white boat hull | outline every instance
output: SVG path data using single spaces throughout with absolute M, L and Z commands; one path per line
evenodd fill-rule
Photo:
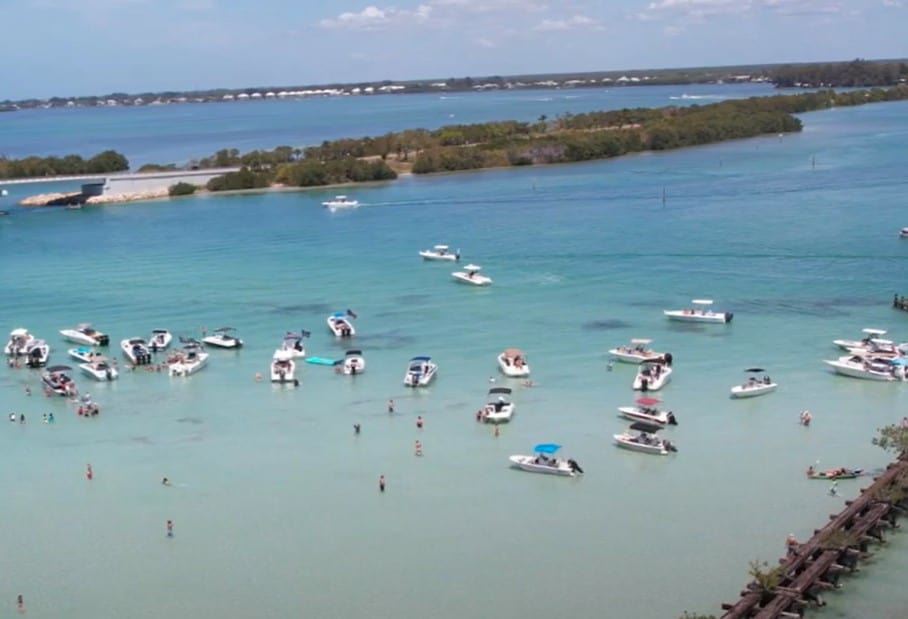
M 230 336 L 216 334 L 201 338 L 204 344 L 220 348 L 229 349 L 234 349 L 242 347 L 243 343 L 241 339 Z
M 44 367 L 47 363 L 49 358 L 50 350 L 49 346 L 42 340 L 34 340 L 30 343 L 25 355 L 25 362 L 28 368 L 37 368 Z
M 481 413 L 481 420 L 487 423 L 506 423 L 510 421 L 515 411 L 515 405 L 509 402 L 498 408 L 495 403 L 490 403 L 484 406 Z
M 146 365 L 152 363 L 152 355 L 143 340 L 132 338 L 122 340 L 120 346 L 124 355 L 129 362 L 134 365 Z
M 492 279 L 486 276 L 479 274 L 475 274 L 471 275 L 465 272 L 452 272 L 452 277 L 459 282 L 477 286 L 487 286 L 492 284 Z
M 4 348 L 4 353 L 8 356 L 16 356 L 25 355 L 29 347 L 36 339 L 24 329 L 20 328 L 11 332 L 9 341 Z
M 616 445 L 622 448 L 643 453 L 654 455 L 667 455 L 671 453 L 666 447 L 665 442 L 657 437 L 654 437 L 652 443 L 648 443 L 640 442 L 638 437 L 628 434 L 618 434 L 613 435 Z
M 731 388 L 730 393 L 730 397 L 737 399 L 760 396 L 775 391 L 778 385 L 774 383 L 755 382 L 754 384 L 746 383 L 741 385 L 737 385 Z
M 650 410 L 635 406 L 633 407 L 618 407 L 619 411 L 624 418 L 636 421 L 641 421 L 658 424 L 665 427 L 669 422 L 668 411 L 659 410 L 654 413 L 647 411 Z
M 76 329 L 64 329 L 59 332 L 67 341 L 88 346 L 105 346 L 109 344 L 108 336 L 97 332 L 94 334 L 88 334 Z
M 643 391 L 656 391 L 661 389 L 671 380 L 672 368 L 668 366 L 661 366 L 662 368 L 657 378 L 651 375 L 644 375 L 641 370 L 636 374 L 633 384 L 633 389 Z M 646 380 L 646 389 L 644 389 L 644 380 Z
M 538 460 L 536 456 L 520 455 L 513 455 L 508 458 L 514 466 L 524 471 L 561 476 L 573 477 L 577 474 L 566 460 L 557 460 L 553 465 L 551 458 L 544 463 Z
M 422 258 L 426 260 L 437 261 L 455 261 L 459 260 L 459 256 L 457 254 L 453 254 L 447 253 L 441 254 L 437 252 L 426 250 L 418 252 Z
M 618 347 L 607 351 L 619 362 L 634 364 L 640 364 L 647 361 L 656 361 L 662 358 L 664 354 L 652 351 L 647 351 L 643 352 L 628 348 Z
M 366 368 L 366 363 L 364 358 L 360 356 L 345 357 L 342 365 L 344 375 L 355 375 L 362 374 Z
M 65 381 L 61 380 L 59 376 L 56 376 L 45 373 L 42 377 L 42 383 L 44 384 L 45 388 L 58 395 L 63 396 L 74 396 L 78 394 L 78 390 L 74 381 L 66 375 Z
M 165 330 L 154 330 L 148 341 L 148 348 L 154 352 L 167 349 L 170 345 L 172 341 L 172 334 Z
M 276 383 L 293 383 L 295 379 L 295 373 L 296 365 L 295 360 L 288 358 L 276 359 L 272 361 L 271 368 L 271 382 Z
M 91 361 L 94 355 L 98 354 L 96 350 L 90 347 L 82 347 L 72 348 L 67 350 L 67 353 L 70 357 L 79 361 L 87 363 Z
M 341 317 L 329 316 L 327 319 L 327 324 L 330 331 L 337 337 L 351 337 L 355 335 L 356 331 L 352 323 L 346 317 Z
M 728 323 L 732 321 L 733 315 L 731 312 L 719 312 L 695 310 L 664 310 L 664 315 L 671 320 L 689 322 L 716 323 Z
M 418 371 L 408 370 L 404 378 L 404 385 L 410 387 L 424 387 L 429 385 L 434 379 L 437 373 L 437 365 L 431 364 L 427 371 Z
M 530 374 L 530 366 L 524 362 L 519 365 L 515 364 L 513 359 L 508 358 L 503 354 L 499 354 L 497 359 L 499 368 L 502 373 L 508 377 L 517 378 L 528 377 Z
M 200 352 L 194 352 L 190 355 L 186 355 L 186 353 L 182 352 L 177 353 L 168 360 L 168 367 L 170 376 L 189 376 L 197 372 L 205 367 L 209 359 L 209 353 L 198 351 Z
M 855 378 L 885 382 L 891 382 L 897 379 L 889 372 L 883 372 L 871 370 L 844 362 L 838 361 L 825 360 L 824 362 L 833 368 L 836 373 L 841 375 Z
M 112 381 L 118 379 L 118 371 L 113 367 L 107 364 L 101 365 L 97 365 L 91 362 L 85 362 L 78 365 L 82 372 L 95 380 L 103 382 Z

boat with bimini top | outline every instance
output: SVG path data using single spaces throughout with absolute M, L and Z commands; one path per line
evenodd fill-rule
M 546 444 L 537 444 L 533 450 L 535 455 L 512 455 L 508 458 L 513 467 L 529 472 L 571 477 L 582 475 L 584 471 L 575 460 L 567 458 L 558 458 L 554 455 L 562 448 L 559 444 L 548 443 Z
M 510 397 L 512 392 L 511 388 L 501 387 L 496 387 L 489 390 L 488 395 L 488 401 L 480 411 L 480 416 L 481 420 L 487 423 L 501 423 L 510 421 L 515 411 L 515 406 Z
M 433 249 L 423 250 L 418 253 L 423 259 L 433 261 L 458 261 L 460 258 L 460 251 L 458 250 L 452 253 L 447 245 L 435 245 Z
M 657 432 L 661 429 L 659 425 L 641 421 L 636 421 L 624 432 L 613 436 L 616 445 L 626 449 L 643 453 L 659 455 L 667 455 L 678 450 L 670 441 L 658 436 Z
M 492 284 L 492 279 L 479 273 L 482 267 L 471 263 L 465 266 L 464 271 L 452 272 L 452 277 L 460 282 L 478 286 L 487 286 Z
M 620 346 L 613 348 L 608 351 L 619 362 L 638 364 L 648 361 L 656 361 L 662 359 L 667 353 L 663 353 L 657 352 L 649 348 L 649 344 L 653 341 L 650 339 L 640 338 L 636 338 L 631 340 L 629 345 Z
M 428 356 L 418 356 L 410 359 L 407 368 L 403 382 L 405 386 L 412 387 L 423 387 L 429 385 L 436 376 L 438 368 L 437 364 Z
M 362 351 L 357 349 L 347 350 L 341 364 L 343 373 L 347 375 L 355 375 L 363 373 L 366 367 L 366 363 Z
M 717 312 L 709 309 L 713 302 L 711 299 L 694 299 L 692 302 L 693 308 L 677 310 L 663 310 L 664 315 L 671 320 L 690 322 L 721 323 L 728 323 L 732 321 L 733 317 L 733 313 L 729 312 Z
M 148 347 L 153 353 L 158 351 L 167 349 L 171 343 L 173 338 L 172 334 L 167 329 L 153 329 L 150 337 L 148 341 Z
M 42 376 L 42 381 L 46 390 L 61 396 L 72 396 L 77 394 L 78 390 L 74 381 L 66 374 L 73 368 L 63 365 L 59 365 L 46 368 Z
M 326 321 L 329 328 L 336 337 L 351 337 L 355 335 L 356 331 L 351 320 L 351 313 L 348 309 L 347 312 L 335 312 L 328 316 Z
M 636 406 L 627 406 L 617 407 L 622 416 L 633 421 L 642 421 L 659 425 L 660 426 L 677 425 L 677 419 L 672 411 L 659 410 L 658 405 L 662 402 L 658 398 L 642 397 L 636 400 Z

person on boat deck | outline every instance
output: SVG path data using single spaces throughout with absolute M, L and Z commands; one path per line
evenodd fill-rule
M 812 476 L 815 474 L 815 470 L 813 465 L 810 465 L 807 470 L 806 473 L 808 476 Z
M 768 375 L 764 375 L 763 379 L 763 383 L 767 385 L 771 383 L 771 380 L 769 376 Z

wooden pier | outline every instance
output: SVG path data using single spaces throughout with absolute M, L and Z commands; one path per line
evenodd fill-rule
M 858 561 L 869 556 L 868 549 L 871 542 L 885 543 L 883 531 L 897 526 L 896 517 L 908 509 L 908 460 L 901 459 L 893 463 L 853 500 L 846 501 L 846 506 L 840 513 L 831 515 L 828 525 L 814 531 L 812 538 L 798 545 L 795 552 L 779 560 L 778 582 L 771 587 L 754 581 L 748 584 L 737 603 L 721 605 L 724 611 L 721 619 L 756 619 L 801 618 L 809 605 L 823 606 L 822 591 L 840 587 L 839 579 L 842 573 L 856 571 Z
M 900 310 L 904 311 L 908 311 L 908 297 L 895 294 L 893 300 L 893 307 Z

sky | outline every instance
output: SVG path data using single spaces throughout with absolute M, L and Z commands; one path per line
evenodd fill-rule
M 569 72 L 907 57 L 908 0 L 21 0 L 0 0 L 4 27 L 0 42 L 0 100 L 50 97 L 273 86 Z

